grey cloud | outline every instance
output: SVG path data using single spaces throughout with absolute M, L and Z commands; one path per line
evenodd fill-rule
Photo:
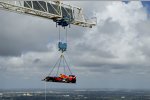
M 97 30 L 92 32 L 88 32 L 85 34 L 84 34 L 82 38 L 80 37 L 75 41 L 79 41 L 71 47 L 72 48 L 72 53 L 73 57 L 72 58 L 74 62 L 73 63 L 77 66 L 86 67 L 84 68 L 89 67 L 89 69 L 94 67 L 96 69 L 95 70 L 103 68 L 101 67 L 104 66 L 111 66 L 107 69 L 110 70 L 120 70 L 120 72 L 126 71 L 128 70 L 133 72 L 130 73 L 137 72 L 132 69 L 133 67 L 139 69 L 140 69 L 140 66 L 144 66 L 144 67 L 148 64 L 144 64 L 142 59 L 140 58 L 144 56 L 141 52 L 147 53 L 144 55 L 148 55 L 148 52 L 141 51 L 140 46 L 140 42 L 144 43 L 146 47 L 148 45 L 140 40 L 142 40 L 142 39 L 137 37 L 138 35 L 135 30 L 137 29 L 136 24 L 135 26 L 129 23 L 127 27 L 131 27 L 130 28 L 129 30 L 125 30 L 125 26 L 121 26 L 119 20 L 121 19 L 113 21 L 107 16 L 108 17 L 103 23 L 105 24 L 101 24 L 101 22 L 98 22 Z M 143 23 L 141 19 L 138 19 L 137 24 Z M 140 31 L 143 32 L 144 28 L 145 24 L 144 26 L 143 24 L 143 30 Z M 148 30 L 148 27 L 146 27 L 146 30 Z M 120 55 L 125 55 L 125 57 Z M 142 38 L 145 39 L 145 36 Z M 127 50 L 127 52 L 125 51 L 123 50 Z M 148 19 L 144 20 L 147 21 Z M 146 26 L 150 26 L 148 25 L 146 25 Z M 144 35 L 142 34 L 141 34 L 142 36 Z M 119 55 L 118 52 L 120 52 Z M 148 63 L 147 60 L 146 63 Z M 124 51 L 122 52 L 119 51 Z
M 72 48 L 77 50 L 72 52 L 74 53 L 71 54 L 75 55 L 76 55 L 76 54 L 81 56 L 82 55 L 87 53 L 87 54 L 95 56 L 95 55 L 100 57 L 107 58 L 113 58 L 116 56 L 114 55 L 110 52 L 103 48 L 104 45 L 102 41 L 102 43 L 98 43 L 97 46 L 92 46 L 94 45 L 90 42 L 92 41 L 88 41 L 86 42 L 82 42 L 75 44 L 77 45 L 73 45 L 74 47 Z M 82 51 L 85 51 L 83 52 L 82 53 L 81 55 L 81 50 Z M 96 40 L 95 42 L 97 42 Z
M 149 45 L 149 41 L 150 43 L 149 39 L 150 39 L 149 37 L 150 33 L 149 35 L 150 31 L 149 27 L 150 25 L 150 20 L 149 19 L 147 20 L 142 21 L 136 25 L 137 30 L 136 30 L 138 34 L 137 38 L 139 43 L 139 46 L 136 48 L 139 49 L 141 51 L 144 56 L 148 59 L 150 58 L 150 51 L 149 53 L 150 49 L 149 46 L 146 45 Z
M 109 34 L 109 35 L 117 34 L 119 32 L 120 33 L 124 31 L 123 27 L 119 24 L 119 22 L 116 22 L 116 21 L 112 21 L 112 19 L 111 18 L 108 18 L 107 20 L 105 20 L 105 22 L 102 22 L 102 23 L 105 23 L 102 25 L 100 24 L 102 26 L 99 26 L 99 31 L 101 34 Z M 101 23 L 101 22 L 100 22 Z
M 127 14 L 133 22 L 131 26 L 129 22 L 127 22 L 129 30 L 125 30 L 126 27 L 120 25 L 120 21 L 124 20 L 123 18 L 121 19 L 112 20 L 107 14 L 108 12 L 106 8 L 111 6 L 112 8 L 121 6 L 124 9 L 128 9 L 117 3 L 116 5 L 111 2 L 96 2 L 91 6 L 91 2 L 87 4 L 83 2 L 83 5 L 81 4 L 87 12 L 92 11 L 98 11 L 99 15 L 98 17 L 99 19 L 101 14 L 106 14 L 107 18 L 103 20 L 103 25 L 102 22 L 98 22 L 98 25 L 92 29 L 78 27 L 72 25 L 70 29 L 68 29 L 68 54 L 65 56 L 69 56 L 67 62 L 72 64 L 72 68 L 74 72 L 78 75 L 79 83 L 80 87 L 90 87 L 90 85 L 85 85 L 86 82 L 95 82 L 96 86 L 94 87 L 111 87 L 124 84 L 124 86 L 129 87 L 134 84 L 138 87 L 138 81 L 143 81 L 148 79 L 149 75 L 149 60 L 143 58 L 148 55 L 149 47 L 148 49 L 149 43 L 148 39 L 149 33 L 149 23 L 145 23 L 148 19 L 142 22 L 142 21 L 137 22 L 137 25 L 133 26 L 135 17 L 130 16 L 132 11 L 137 12 L 137 14 L 142 14 L 136 11 L 140 10 L 133 6 L 129 6 L 131 12 L 128 15 L 128 12 L 117 12 L 117 14 L 127 13 Z M 35 87 L 43 87 L 39 81 L 48 74 L 51 69 L 59 56 L 60 56 L 57 50 L 58 34 L 58 28 L 55 28 L 55 23 L 46 19 L 42 19 L 37 17 L 27 16 L 1 11 L 0 13 L 1 17 L 0 22 L 3 24 L 0 24 L 0 57 L 1 55 L 0 64 L 0 80 L 5 79 L 7 84 L 4 86 L 9 86 L 9 82 L 15 79 L 19 79 L 17 80 L 22 82 L 24 86 L 21 87 L 29 87 L 25 85 L 26 81 L 30 87 L 34 87 L 33 85 L 38 84 Z M 61 34 L 65 34 L 65 30 L 61 29 Z M 0 83 L 0 87 L 2 88 L 4 83 Z M 96 76 L 100 77 L 98 79 L 92 78 Z M 101 81 L 103 82 L 101 85 L 97 84 Z M 141 86 L 146 83 L 143 82 Z M 57 87 L 56 84 L 52 86 Z M 138 10 L 132 10 L 134 8 Z M 88 80 L 90 76 L 91 80 Z M 13 84 L 17 84 L 15 81 Z M 113 83 L 110 86 L 109 83 Z M 124 83 L 130 83 L 127 85 Z M 129 3 L 125 5 L 128 6 Z M 124 17 L 128 19 L 125 15 Z M 140 19 L 135 19 L 136 21 Z M 147 38 L 146 42 L 144 40 Z M 139 44 L 142 43 L 142 46 Z M 129 81 L 130 78 L 131 84 Z M 119 11 L 119 9 L 116 10 Z
M 18 56 L 22 54 L 23 53 L 30 51 L 48 51 L 47 47 L 46 47 L 48 43 L 54 41 L 57 35 L 57 32 L 54 30 L 58 30 L 55 27 L 54 23 L 48 20 L 39 18 L 37 17 L 27 16 L 9 12 L 1 11 L 0 15 L 2 15 L 0 20 L 1 20 L 0 28 L 1 32 L 0 37 L 0 55 L 3 56 Z
M 37 58 L 32 62 L 35 63 L 39 63 L 41 60 L 38 58 Z
M 140 21 L 140 23 L 136 24 L 136 27 L 134 28 L 137 28 L 137 31 L 139 35 L 139 37 L 148 36 L 149 36 L 150 28 L 149 30 L 150 20 L 148 19 L 146 20 Z

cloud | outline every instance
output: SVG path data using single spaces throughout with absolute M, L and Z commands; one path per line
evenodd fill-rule
M 108 59 L 104 60 L 109 62 L 110 58 L 114 63 L 128 63 L 133 60 L 132 59 L 136 60 L 138 56 L 139 61 L 142 60 L 144 55 L 142 55 L 141 51 L 137 49 L 137 46 L 140 44 L 137 37 L 138 35 L 137 31 L 135 31 L 136 29 L 136 25 L 139 24 L 143 23 L 143 21 L 147 22 L 147 18 L 146 15 L 143 10 L 140 2 L 130 2 L 129 5 L 124 4 L 120 2 L 113 2 L 113 4 L 109 5 L 107 5 L 106 9 L 102 12 L 97 14 L 97 16 L 101 16 L 102 17 L 98 17 L 98 27 L 97 27 L 90 31 L 86 33 L 82 39 L 80 38 L 74 47 L 78 47 L 77 50 L 82 51 L 80 50 L 84 51 L 80 56 L 80 58 L 82 57 L 81 55 L 85 55 L 84 59 L 85 58 L 89 57 L 89 59 L 85 59 L 83 60 L 88 60 L 91 58 L 96 58 L 93 60 L 97 60 L 99 63 L 98 58 L 103 58 L 103 56 L 98 55 L 102 53 L 103 54 L 110 55 L 112 56 L 108 56 Z M 121 8 L 121 12 L 116 10 L 120 10 Z M 136 5 L 136 9 L 135 7 Z M 115 14 L 116 12 L 116 16 Z
M 91 29 L 78 27 L 72 25 L 70 29 L 68 29 L 68 49 L 66 57 L 71 66 L 72 71 L 79 77 L 79 87 L 90 87 L 90 85 L 84 85 L 88 82 L 95 85 L 95 87 L 116 87 L 116 83 L 119 87 L 123 86 L 132 88 L 133 82 L 136 88 L 144 84 L 146 85 L 142 87 L 149 87 L 146 75 L 149 76 L 149 57 L 150 53 L 149 42 L 150 42 L 149 35 L 150 30 L 149 29 L 150 21 L 145 10 L 142 5 L 140 1 L 132 1 L 126 4 L 122 2 L 117 1 L 109 2 L 103 2 L 97 1 L 93 2 L 93 6 L 90 1 L 88 2 L 83 2 L 79 3 L 79 6 L 83 7 L 87 13 L 87 14 L 92 12 L 97 18 L 98 25 Z M 60 54 L 57 49 L 58 35 L 58 31 L 53 22 L 48 20 L 34 17 L 15 14 L 9 12 L 1 11 L 0 15 L 2 15 L 0 20 L 2 24 L 0 24 L 0 56 L 0 71 L 1 71 L 0 75 L 6 75 L 8 80 L 14 77 L 21 76 L 25 79 L 31 82 L 34 77 L 36 83 L 40 76 L 41 79 L 51 68 L 56 61 Z M 65 32 L 65 30 L 61 29 L 62 39 Z M 73 1 L 72 4 L 78 4 L 78 2 Z M 95 80 L 94 76 L 100 77 L 96 80 Z M 137 81 L 144 81 L 138 84 Z M 102 82 L 101 86 L 97 83 Z M 128 81 L 127 77 L 129 78 L 130 82 Z
M 37 18 L 39 17 L 27 16 L 18 14 L 6 11 L 2 11 L 2 9 L 0 14 L 1 16 L 1 21 L 0 28 L 1 32 L 0 37 L 0 55 L 3 56 L 18 56 L 22 54 L 23 53 L 30 51 L 48 51 L 47 47 L 46 46 L 50 41 L 54 41 L 57 35 L 56 29 L 54 23 L 51 21 L 45 19 Z

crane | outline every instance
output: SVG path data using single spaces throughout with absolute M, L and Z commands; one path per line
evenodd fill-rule
M 96 17 L 90 18 L 92 19 L 87 19 L 83 13 L 83 12 L 82 8 L 66 4 L 63 3 L 59 1 L 0 1 L 0 9 L 8 10 L 9 11 L 13 11 L 18 13 L 31 15 L 53 20 L 56 24 L 56 27 L 58 24 L 59 28 L 59 40 L 58 47 L 60 52 L 62 53 L 55 65 L 53 67 L 51 72 L 50 73 L 43 81 L 49 82 L 53 82 L 70 83 L 76 83 L 76 76 L 72 74 L 72 73 L 66 60 L 64 55 L 63 54 L 67 49 L 67 27 L 66 30 L 66 39 L 65 43 L 61 41 L 60 30 L 60 26 L 64 27 L 64 28 L 71 25 L 71 24 L 79 26 L 92 28 L 92 27 L 96 25 Z M 64 74 L 60 74 L 60 76 L 58 76 L 60 66 L 64 66 Z M 57 71 L 55 76 L 50 75 L 57 66 Z M 68 69 L 69 75 L 67 75 L 65 65 Z
M 56 26 L 59 25 L 66 26 L 71 24 L 79 26 L 92 28 L 92 27 L 96 25 L 96 18 L 94 17 L 90 19 L 87 19 L 83 13 L 83 12 L 82 8 L 66 4 L 63 3 L 59 1 L 0 1 L 0 8 L 5 10 L 18 12 L 19 13 L 32 15 L 42 17 L 53 20 L 53 21 L 57 23 Z

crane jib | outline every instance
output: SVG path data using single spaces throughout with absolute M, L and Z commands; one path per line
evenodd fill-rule
M 90 27 L 90 28 L 96 25 L 96 23 L 97 19 L 95 17 L 90 19 L 85 17 L 81 8 L 70 5 L 69 5 L 62 3 L 54 1 L 0 1 L 0 8 L 6 10 L 10 11 L 14 11 L 20 13 L 31 15 L 32 15 L 45 18 L 50 19 L 56 22 L 58 22 L 57 24 L 59 25 L 66 26 L 71 24 L 84 27 Z

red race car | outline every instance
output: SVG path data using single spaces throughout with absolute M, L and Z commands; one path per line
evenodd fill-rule
M 48 76 L 42 81 L 51 82 L 56 82 L 69 83 L 76 83 L 76 76 L 74 75 L 70 75 L 68 76 L 63 74 L 59 74 L 61 75 L 57 77 L 55 76 Z

